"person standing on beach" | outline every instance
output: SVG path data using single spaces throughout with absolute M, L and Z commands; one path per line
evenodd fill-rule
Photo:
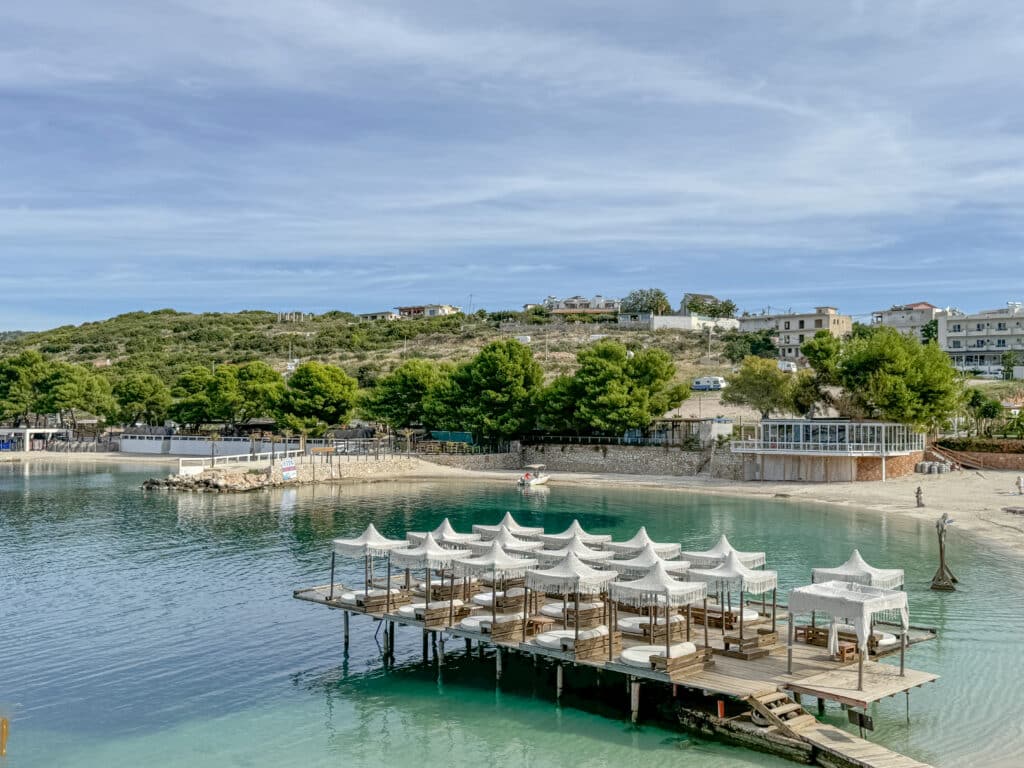
M 915 493 L 916 501 L 916 507 L 920 508 L 925 506 L 923 500 L 923 492 L 921 486 L 918 486 Z
M 1018 491 L 1018 495 L 1024 495 L 1024 475 L 1018 475 L 1018 477 L 1015 484 Z

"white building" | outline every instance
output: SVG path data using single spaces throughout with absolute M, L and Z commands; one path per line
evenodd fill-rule
M 416 305 L 396 307 L 400 318 L 439 317 L 457 314 L 461 312 L 461 307 L 450 305 L 440 305 L 433 304 L 429 305 Z
M 387 310 L 384 311 L 360 314 L 356 316 L 362 321 L 370 322 L 379 321 L 390 321 L 397 320 L 401 317 L 398 312 Z
M 923 331 L 926 325 L 941 316 L 962 316 L 958 309 L 937 307 L 927 302 L 916 302 L 911 304 L 901 305 L 895 305 L 887 310 L 882 310 L 872 313 L 872 325 L 879 325 L 893 328 L 904 334 L 913 336 L 923 341 Z
M 1024 359 L 1024 302 L 1008 302 L 1006 308 L 982 311 L 978 313 L 937 317 L 939 346 L 949 355 L 955 368 L 962 371 L 980 371 L 982 375 L 1001 376 L 1003 371 L 1003 354 L 1014 351 Z
M 619 313 L 617 322 L 621 326 L 627 328 L 640 328 L 648 330 L 666 330 L 705 331 L 709 329 L 720 330 L 734 330 L 739 328 L 739 321 L 734 318 L 713 318 L 696 315 L 654 315 L 650 313 Z
M 547 297 L 542 305 L 553 314 L 615 314 L 619 312 L 621 301 L 617 299 L 604 297 L 599 294 L 592 297 L 575 296 L 562 299 L 552 296 Z

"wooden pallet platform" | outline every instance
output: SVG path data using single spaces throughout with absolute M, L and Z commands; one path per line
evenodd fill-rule
M 838 756 L 848 764 L 864 768 L 932 768 L 928 765 L 851 734 L 830 725 L 817 723 L 803 728 L 799 732 L 799 736 L 824 752 Z

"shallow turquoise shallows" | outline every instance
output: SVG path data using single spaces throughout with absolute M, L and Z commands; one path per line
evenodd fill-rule
M 960 592 L 945 594 L 926 589 L 937 562 L 933 526 L 843 509 L 646 490 L 587 489 L 552 486 L 548 494 L 523 496 L 510 484 L 428 482 L 311 488 L 246 496 L 143 494 L 139 483 L 157 470 L 134 467 L 0 465 L 0 713 L 13 718 L 5 768 L 150 766 L 308 768 L 327 766 L 585 767 L 590 768 L 789 765 L 780 760 L 651 725 L 635 728 L 621 719 L 554 705 L 546 693 L 495 691 L 492 666 L 456 657 L 439 679 L 418 661 L 420 642 L 411 629 L 398 636 L 397 668 L 384 672 L 374 623 L 354 617 L 351 653 L 343 654 L 340 613 L 292 599 L 292 589 L 328 581 L 331 537 L 357 535 L 371 520 L 388 536 L 432 528 L 447 515 L 460 531 L 474 522 L 495 522 L 510 509 L 522 523 L 560 531 L 576 516 L 590 530 L 627 538 L 643 523 L 656 540 L 680 540 L 687 549 L 707 548 L 724 532 L 739 549 L 765 549 L 784 589 L 807 583 L 811 566 L 841 564 L 855 546 L 876 566 L 906 568 L 912 623 L 940 628 L 940 640 L 912 648 L 907 665 L 943 675 L 938 683 L 913 692 L 909 725 L 903 696 L 876 704 L 874 740 L 937 766 L 1024 765 L 1024 671 L 1024 567 L 953 531 L 949 538 L 951 567 L 961 580 Z M 337 581 L 357 582 L 363 565 L 344 562 Z M 845 714 L 830 706 L 826 719 L 842 726 Z

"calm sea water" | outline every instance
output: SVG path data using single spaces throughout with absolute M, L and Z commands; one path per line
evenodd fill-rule
M 5 768 L 48 766 L 274 766 L 531 766 L 763 766 L 789 763 L 661 728 L 555 706 L 547 697 L 494 691 L 491 667 L 456 660 L 440 679 L 417 662 L 420 638 L 399 633 L 398 667 L 383 672 L 372 623 L 354 618 L 351 653 L 341 650 L 341 614 L 291 599 L 291 589 L 327 581 L 331 537 L 358 534 L 371 520 L 390 537 L 432 528 L 447 515 L 460 530 L 475 522 L 495 522 L 509 509 L 523 522 L 560 530 L 575 516 L 590 530 L 626 537 L 644 523 L 655 538 L 680 540 L 686 548 L 704 548 L 725 532 L 739 549 L 765 549 L 785 588 L 807 583 L 811 566 L 841 563 L 855 545 L 875 565 L 906 567 L 912 622 L 940 628 L 940 640 L 911 649 L 908 665 L 942 674 L 940 682 L 912 693 L 909 725 L 903 696 L 875 705 L 876 731 L 870 738 L 938 766 L 1024 765 L 1022 648 L 1024 644 L 1024 567 L 953 532 L 950 563 L 962 582 L 960 591 L 946 595 L 926 589 L 937 560 L 933 526 L 847 510 L 656 491 L 552 487 L 545 496 L 523 496 L 509 484 L 403 483 L 309 489 L 245 496 L 144 494 L 137 486 L 155 470 L 135 467 L 0 465 L 0 713 L 13 718 Z M 342 566 L 337 580 L 358 580 L 361 563 Z M 843 725 L 842 712 L 830 708 L 827 720 Z

